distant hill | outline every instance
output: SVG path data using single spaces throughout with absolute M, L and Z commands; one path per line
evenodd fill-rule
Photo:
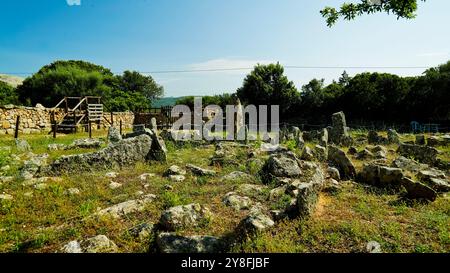
M 183 97 L 166 97 L 152 102 L 152 107 L 157 108 L 159 108 L 165 106 L 173 106 L 175 105 L 177 100 L 178 100 Z
M 21 84 L 24 80 L 25 79 L 17 76 L 16 76 L 0 74 L 0 81 L 4 82 L 14 87 L 16 87 Z

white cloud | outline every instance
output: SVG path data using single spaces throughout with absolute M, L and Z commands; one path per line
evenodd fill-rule
M 80 6 L 81 4 L 81 0 L 66 0 L 67 4 L 70 6 L 75 6 L 73 5 Z
M 203 62 L 197 63 L 192 64 L 188 65 L 188 69 L 195 70 L 229 70 L 231 71 L 226 71 L 227 73 L 240 74 L 247 72 L 247 70 L 251 70 L 255 65 L 260 64 L 266 64 L 273 63 L 276 61 L 266 60 L 258 60 L 242 59 L 222 58 L 214 59 Z M 231 70 L 232 69 L 240 69 L 238 70 Z

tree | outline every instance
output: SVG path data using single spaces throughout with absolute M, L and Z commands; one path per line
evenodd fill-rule
M 354 19 L 358 16 L 365 14 L 372 14 L 378 12 L 384 12 L 395 15 L 399 18 L 412 19 L 416 17 L 417 4 L 418 0 L 360 0 L 360 3 L 343 3 L 339 10 L 335 8 L 331 7 L 326 7 L 320 11 L 321 15 L 326 19 L 327 24 L 329 27 L 333 26 L 340 17 L 344 19 L 349 21 Z M 419 0 L 424 1 L 426 0 Z
M 18 97 L 18 96 L 14 87 L 11 86 L 4 82 L 0 81 L 0 105 L 15 104 L 19 104 Z
M 231 94 L 225 93 L 224 94 L 211 96 L 201 96 L 202 98 L 202 103 L 203 107 L 210 105 L 217 105 L 221 107 L 221 108 L 225 110 L 226 106 L 229 105 L 234 105 L 235 103 L 235 94 Z M 186 96 L 188 97 L 183 97 L 177 100 L 176 103 L 178 105 L 185 105 L 189 106 L 189 108 L 193 109 L 194 107 L 194 100 L 195 96 Z
M 65 96 L 79 97 L 80 96 L 102 96 L 111 92 L 113 87 L 117 84 L 117 80 L 113 74 L 109 69 L 90 63 L 82 61 L 57 61 L 49 65 L 44 66 L 35 74 L 25 80 L 22 85 L 18 87 L 19 96 L 21 101 L 27 105 L 33 105 L 40 103 L 47 107 L 53 107 Z
M 101 96 L 104 103 L 110 111 L 144 111 L 149 109 L 151 105 L 151 101 L 163 95 L 163 87 L 158 85 L 151 76 L 145 76 L 135 72 L 125 71 L 123 75 L 117 76 L 112 73 L 109 69 L 98 65 L 83 61 L 74 61 L 57 61 L 49 65 L 44 66 L 35 74 L 25 80 L 18 90 L 20 100 L 26 105 L 33 105 L 40 103 L 47 107 L 54 107 L 63 97 Z
M 237 95 L 243 103 L 247 104 L 262 105 L 280 105 L 280 114 L 287 114 L 291 106 L 298 102 L 300 96 L 293 82 L 288 80 L 288 79 L 284 74 L 284 67 L 278 63 L 276 64 L 262 65 L 260 64 L 256 65 L 254 69 L 244 80 L 243 86 L 237 90 Z
M 139 73 L 135 71 L 125 71 L 122 76 L 119 76 L 119 86 L 122 91 L 127 92 L 139 93 L 144 96 L 146 100 L 151 101 L 161 97 L 164 95 L 164 88 L 156 83 L 154 79 L 150 76 L 146 76 Z

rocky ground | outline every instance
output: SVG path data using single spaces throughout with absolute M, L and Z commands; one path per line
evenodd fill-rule
M 113 130 L 109 132 L 96 132 L 92 140 L 83 139 L 85 135 L 61 135 L 55 140 L 45 135 L 27 136 L 25 140 L 16 142 L 7 136 L 0 137 L 0 252 L 295 252 L 450 252 L 450 224 L 449 179 L 450 143 L 447 136 L 400 135 L 395 132 L 347 132 L 335 117 L 334 127 L 314 132 L 302 132 L 296 127 L 283 131 L 282 145 L 271 151 L 264 149 L 272 144 L 257 141 L 246 143 L 229 142 L 211 143 L 181 141 L 175 142 L 151 130 L 128 134 L 125 140 Z

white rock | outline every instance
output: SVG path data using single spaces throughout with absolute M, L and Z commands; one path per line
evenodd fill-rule
M 155 176 L 155 174 L 151 173 L 145 173 L 139 176 L 140 181 L 144 182 L 148 181 L 148 179 Z
M 115 189 L 122 187 L 122 184 L 116 182 L 112 182 L 109 184 L 109 188 L 114 190 Z
M 110 173 L 106 173 L 105 176 L 105 177 L 110 178 L 116 178 L 118 175 L 118 173 L 114 172 L 108 172 Z
M 12 200 L 13 198 L 13 196 L 8 194 L 7 194 L 3 193 L 5 194 L 0 194 L 0 200 Z

